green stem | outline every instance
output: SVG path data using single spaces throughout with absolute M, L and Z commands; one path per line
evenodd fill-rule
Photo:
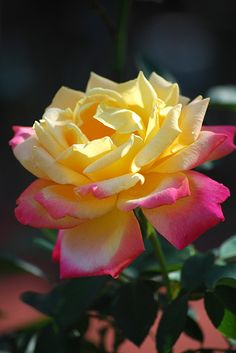
M 127 37 L 127 31 L 129 14 L 131 6 L 132 0 L 120 0 L 120 4 L 121 4 L 119 21 L 118 26 L 116 33 L 115 40 L 114 66 L 115 71 L 118 79 L 121 80 L 126 59 Z
M 156 257 L 159 263 L 163 279 L 163 281 L 166 287 L 169 301 L 173 300 L 172 299 L 172 291 L 168 274 L 167 266 L 164 254 L 159 240 L 155 232 L 154 231 L 150 233 L 149 238 L 152 244 L 153 249 Z

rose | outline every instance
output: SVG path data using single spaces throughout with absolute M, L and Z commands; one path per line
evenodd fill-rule
M 53 255 L 55 259 L 60 261 L 61 277 L 109 274 L 115 276 L 142 252 L 144 248 L 139 225 L 133 213 L 134 208 L 140 207 L 146 217 L 160 233 L 179 249 L 193 242 L 198 236 L 224 219 L 220 204 L 229 196 L 229 191 L 225 186 L 191 169 L 209 160 L 217 159 L 235 150 L 233 139 L 236 128 L 223 126 L 201 127 L 209 100 L 200 96 L 190 102 L 187 98 L 179 96 L 179 85 L 170 83 L 153 72 L 148 81 L 141 71 L 135 80 L 119 84 L 92 73 L 85 93 L 61 87 L 39 122 L 35 122 L 33 127 L 15 127 L 15 137 L 10 141 L 16 157 L 22 165 L 38 178 L 22 194 L 17 201 L 16 216 L 21 223 L 37 227 L 55 228 L 60 229 Z

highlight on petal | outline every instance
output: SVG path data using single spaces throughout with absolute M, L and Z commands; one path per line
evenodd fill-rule
M 129 173 L 131 170 L 131 165 L 134 158 L 143 145 L 143 141 L 138 135 L 131 134 L 127 142 L 126 142 L 104 156 L 97 160 L 91 164 L 82 172 L 94 181 L 107 179 L 107 175 L 111 178 L 123 175 Z
M 70 108 L 73 110 L 80 99 L 84 97 L 84 93 L 67 87 L 62 86 L 58 91 L 54 97 L 51 103 L 48 108 L 54 107 L 57 108 L 63 109 Z
M 138 183 L 143 184 L 145 179 L 144 176 L 138 173 L 134 174 L 130 173 L 131 174 L 127 174 L 117 177 L 94 183 L 84 185 L 79 187 L 75 189 L 79 195 L 86 195 L 90 193 L 94 195 L 97 198 L 101 199 L 106 198 L 109 196 L 117 194 L 121 192 L 122 191 L 130 189 L 132 187 Z
M 204 131 L 209 131 L 218 134 L 222 134 L 226 136 L 225 141 L 221 144 L 216 147 L 212 152 L 209 157 L 208 160 L 213 160 L 221 158 L 231 153 L 236 150 L 236 145 L 234 144 L 234 140 L 236 132 L 236 126 L 203 126 L 202 129 Z
M 155 173 L 145 175 L 145 182 L 142 186 L 138 185 L 134 186 L 133 188 L 121 193 L 119 196 L 117 205 L 120 210 L 125 211 L 129 211 L 137 207 L 152 208 L 175 203 L 179 199 L 187 196 L 190 194 L 188 180 L 185 174 L 179 173 L 173 175 L 169 175 L 153 174 Z
M 135 172 L 139 170 L 142 167 L 154 161 L 158 158 L 163 151 L 174 141 L 181 131 L 179 128 L 178 121 L 180 115 L 181 109 L 181 105 L 178 105 L 170 109 L 160 129 L 156 134 L 137 154 L 133 162 L 132 167 L 132 171 Z
M 34 135 L 34 131 L 32 127 L 20 126 L 13 126 L 12 128 L 14 132 L 14 137 L 9 141 L 9 145 L 14 149 L 15 147 L 23 142 L 33 135 Z
M 180 136 L 180 141 L 184 144 L 190 144 L 195 141 L 198 137 L 202 127 L 202 123 L 209 103 L 209 98 L 204 99 L 200 96 L 194 100 L 187 105 L 183 107 L 181 115 L 180 124 L 180 128 L 182 132 Z
M 179 88 L 177 83 L 172 83 L 166 80 L 162 77 L 153 72 L 150 77 L 149 80 L 152 86 L 155 90 L 157 94 L 158 98 L 162 99 L 166 104 L 167 105 L 173 106 L 179 103 Z
M 90 219 L 101 216 L 109 212 L 114 208 L 116 201 L 116 197 L 114 196 L 108 197 L 102 201 L 96 198 L 92 195 L 87 195 L 82 197 L 75 192 L 73 185 L 57 185 L 53 184 L 43 188 L 35 196 L 35 200 L 39 202 L 47 211 L 52 217 L 57 219 L 69 216 L 82 219 Z
M 75 144 L 70 147 L 57 157 L 57 161 L 64 165 L 64 166 L 68 167 L 77 172 L 81 172 L 92 163 L 99 159 L 105 155 L 109 152 L 115 149 L 115 147 L 110 137 L 104 137 L 100 139 L 96 139 L 85 144 Z
M 129 108 L 135 112 L 139 115 L 143 117 L 144 123 L 147 124 L 150 115 L 157 97 L 156 93 L 149 81 L 147 80 L 142 72 L 140 72 L 137 78 L 120 84 L 117 86 L 117 90 L 122 96 Z
M 220 221 L 224 221 L 224 217 L 220 204 L 228 198 L 230 194 L 228 188 L 221 184 L 195 171 L 187 171 L 186 175 L 189 181 L 191 195 L 187 197 L 180 199 L 174 204 L 151 209 L 142 209 L 145 215 L 149 221 L 156 229 L 162 235 L 172 244 L 177 248 L 181 249 L 188 245 L 198 238 L 202 234 L 209 229 L 217 225 Z
M 60 231 L 61 240 L 60 259 L 60 272 L 62 278 L 71 277 L 104 275 L 108 274 L 116 278 L 124 267 L 128 266 L 139 254 L 143 252 L 144 248 L 142 237 L 138 222 L 132 212 L 123 212 L 115 209 L 108 214 L 102 217 L 91 220 L 81 224 L 73 229 Z
M 57 183 L 62 184 L 66 184 L 79 185 L 88 183 L 89 180 L 83 175 L 74 171 L 63 165 L 57 162 L 47 151 L 42 148 L 38 146 L 34 146 L 33 151 L 33 158 L 36 165 L 48 178 Z
M 143 124 L 141 119 L 139 115 L 138 115 L 134 112 L 130 110 L 118 108 L 111 107 L 104 104 L 100 104 L 97 109 L 97 111 L 94 117 L 96 119 L 105 125 L 117 131 L 122 134 L 131 133 L 136 131 L 143 130 Z
M 157 165 L 152 168 L 152 171 L 163 173 L 173 173 L 194 168 L 199 165 L 205 163 L 209 158 L 212 152 L 216 149 L 218 145 L 222 144 L 227 137 L 222 134 L 215 134 L 211 132 L 206 131 L 202 131 L 199 135 L 198 139 L 193 143 L 187 147 L 183 148 L 178 152 L 164 159 L 164 161 L 160 161 Z
M 48 178 L 47 174 L 42 171 L 36 164 L 34 160 L 33 151 L 35 147 L 35 146 L 39 147 L 39 143 L 38 140 L 35 135 L 32 135 L 22 142 L 14 147 L 13 152 L 15 156 L 18 160 L 23 166 L 26 169 L 30 172 L 37 177 L 42 178 L 48 179 Z
M 17 206 L 15 210 L 15 214 L 18 221 L 25 225 L 29 225 L 38 228 L 55 228 L 57 229 L 74 227 L 80 223 L 80 220 L 72 217 L 63 217 L 59 219 L 54 218 L 48 213 L 44 207 L 35 200 L 35 195 L 45 188 L 53 185 L 52 182 L 40 179 L 37 179 L 21 194 L 17 201 Z
M 91 72 L 90 77 L 88 81 L 86 89 L 86 94 L 90 89 L 97 88 L 103 88 L 112 90 L 116 90 L 116 88 L 118 84 L 93 72 Z

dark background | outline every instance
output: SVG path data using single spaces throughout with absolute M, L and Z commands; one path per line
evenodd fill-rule
M 7 141 L 12 137 L 11 125 L 30 125 L 39 118 L 57 90 L 63 85 L 78 89 L 84 90 L 91 70 L 112 79 L 117 79 L 117 73 L 114 69 L 114 44 L 106 25 L 98 12 L 98 4 L 103 6 L 114 24 L 119 23 L 120 0 L 89 1 L 47 1 L 5 0 L 0 3 L 0 119 L 1 130 L 0 197 L 1 203 L 0 216 L 1 226 L 0 241 L 1 251 L 26 258 L 31 261 L 45 263 L 45 257 L 40 257 L 41 251 L 32 245 L 33 237 L 40 231 L 19 225 L 14 217 L 15 200 L 33 178 L 14 158 Z M 129 17 L 127 53 L 122 78 L 125 80 L 134 78 L 140 68 L 153 67 L 160 73 L 170 73 L 179 83 L 183 94 L 193 98 L 200 93 L 204 95 L 211 86 L 222 84 L 236 84 L 236 51 L 235 47 L 236 27 L 236 5 L 234 0 L 160 1 L 133 1 Z M 233 195 L 224 205 L 225 222 L 202 236 L 197 243 L 200 248 L 205 249 L 217 245 L 224 239 L 234 234 L 236 229 L 235 204 L 236 198 L 235 169 L 236 155 L 225 158 L 221 163 L 217 163 L 214 170 L 207 174 L 230 187 Z M 236 124 L 236 113 L 226 109 L 210 108 L 205 121 L 209 124 Z

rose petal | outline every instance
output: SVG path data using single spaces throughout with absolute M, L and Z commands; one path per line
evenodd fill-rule
M 84 185 L 79 187 L 75 189 L 80 195 L 87 195 L 88 193 L 92 193 L 95 197 L 101 199 L 106 198 L 109 196 L 117 194 L 121 192 L 122 191 L 129 189 L 138 183 L 139 183 L 143 184 L 144 180 L 145 180 L 143 176 L 143 175 L 137 173 L 135 174 L 129 173 L 131 174 L 126 174 L 121 176 L 109 179 L 99 182 Z
M 96 139 L 85 144 L 75 144 L 68 148 L 63 153 L 58 156 L 57 161 L 75 171 L 80 173 L 88 166 L 95 161 L 99 159 L 105 155 L 109 152 L 115 149 L 115 147 L 110 137 L 104 137 L 100 139 Z
M 174 203 L 180 198 L 186 197 L 190 194 L 189 189 L 188 180 L 185 174 L 180 173 L 172 175 L 168 175 L 152 174 L 145 175 L 145 183 L 141 186 L 137 185 L 131 189 L 121 193 L 118 199 L 118 206 L 121 210 L 125 211 L 129 211 L 137 207 L 152 208 L 168 204 Z
M 104 275 L 108 274 L 116 278 L 125 266 L 134 260 L 144 249 L 141 233 L 138 222 L 132 212 L 122 212 L 115 209 L 105 216 L 88 221 L 70 230 L 65 230 L 61 231 L 62 236 L 61 243 L 60 273 L 62 278 L 71 277 Z
M 62 217 L 69 216 L 82 219 L 90 219 L 101 216 L 109 212 L 114 208 L 116 200 L 116 196 L 108 197 L 101 201 L 92 195 L 87 195 L 82 197 L 75 193 L 74 186 L 70 185 L 50 185 L 45 187 L 38 192 L 35 197 L 35 200 L 39 202 L 48 212 L 51 216 L 57 219 Z
M 25 140 L 15 146 L 13 150 L 14 155 L 23 166 L 26 169 L 30 172 L 37 177 L 42 178 L 48 179 L 48 178 L 47 174 L 42 171 L 35 163 L 33 156 L 33 150 L 35 146 L 39 146 L 38 139 L 34 136 L 36 135 L 32 135 Z
M 178 120 L 180 115 L 181 109 L 181 105 L 177 105 L 171 109 L 167 115 L 163 124 L 159 131 L 156 134 L 138 153 L 135 158 L 132 165 L 132 171 L 135 172 L 139 170 L 142 167 L 152 162 L 159 157 L 159 156 L 176 138 L 179 134 L 181 130 L 179 129 Z
M 231 153 L 236 150 L 236 146 L 234 143 L 234 139 L 236 131 L 236 126 L 203 126 L 202 129 L 204 131 L 209 131 L 214 133 L 221 134 L 225 135 L 226 137 L 225 141 L 214 149 L 214 150 L 210 155 L 208 159 L 209 160 L 213 160 L 221 158 Z
M 129 140 L 115 149 L 91 164 L 82 172 L 86 175 L 91 179 L 95 181 L 107 179 L 107 175 L 111 178 L 119 176 L 126 174 L 130 172 L 133 159 L 138 152 L 141 148 L 143 144 L 142 139 L 138 136 L 131 134 Z
M 205 176 L 197 172 L 189 171 L 185 173 L 189 180 L 191 195 L 182 199 L 178 200 L 175 204 L 151 209 L 142 209 L 145 215 L 151 224 L 172 244 L 180 250 L 191 243 L 207 230 L 213 227 L 221 221 L 224 221 L 224 216 L 220 204 L 228 198 L 230 194 L 228 188 Z
M 10 146 L 14 149 L 17 145 L 22 143 L 23 142 L 31 136 L 34 135 L 34 131 L 32 127 L 18 126 L 13 126 L 12 128 L 14 132 L 14 136 L 9 142 Z
M 36 165 L 42 172 L 46 174 L 48 178 L 59 184 L 66 184 L 79 185 L 88 183 L 89 180 L 83 175 L 74 171 L 63 165 L 59 163 L 46 151 L 43 148 L 34 146 L 33 151 L 33 158 Z
M 97 111 L 94 117 L 96 119 L 105 125 L 117 131 L 122 134 L 131 133 L 136 131 L 143 130 L 143 126 L 142 121 L 139 115 L 138 115 L 134 112 L 130 110 L 118 108 L 111 107 L 104 104 L 100 104 L 97 109 Z
M 127 105 L 135 112 L 143 118 L 143 122 L 147 125 L 150 114 L 153 108 L 154 102 L 156 101 L 157 97 L 156 93 L 149 81 L 147 80 L 142 72 L 140 72 L 137 78 L 133 80 L 119 84 L 116 89 L 122 96 Z
M 84 97 L 84 93 L 67 87 L 62 86 L 57 92 L 48 108 L 53 107 L 62 109 L 71 108 L 72 110 L 75 108 L 76 104 L 80 99 Z
M 96 74 L 97 73 L 91 72 L 90 77 L 87 84 L 86 93 L 91 89 L 96 88 L 101 88 L 115 90 L 118 84 L 108 79 Z
M 64 228 L 69 228 L 78 225 L 81 221 L 75 218 L 69 217 L 64 217 L 60 219 L 55 219 L 51 217 L 44 207 L 38 203 L 35 199 L 35 195 L 41 191 L 44 188 L 52 185 L 53 183 L 49 181 L 38 179 L 31 184 L 20 196 L 17 201 L 17 206 L 15 210 L 16 217 L 18 221 L 25 225 L 29 225 L 38 228 L 57 228 L 55 229 Z
M 222 134 L 216 134 L 208 131 L 204 131 L 199 134 L 198 139 L 193 143 L 187 147 L 183 148 L 177 153 L 173 154 L 169 157 L 165 158 L 163 162 L 160 161 L 156 166 L 153 166 L 152 171 L 163 173 L 173 173 L 194 168 L 199 165 L 207 161 L 212 152 L 216 149 L 218 145 L 222 144 L 225 140 L 226 136 Z
M 196 99 L 191 102 L 182 109 L 181 117 L 180 128 L 183 131 L 180 135 L 180 141 L 184 144 L 190 144 L 194 142 L 198 137 L 201 130 L 203 120 L 209 103 L 209 98 L 205 99 L 200 98 L 202 97 L 197 97 Z
M 166 104 L 172 106 L 176 105 L 179 101 L 179 88 L 177 83 L 172 83 L 166 80 L 160 76 L 153 72 L 150 77 L 149 80 L 151 84 L 155 90 L 157 94 L 158 98 L 162 99 Z

